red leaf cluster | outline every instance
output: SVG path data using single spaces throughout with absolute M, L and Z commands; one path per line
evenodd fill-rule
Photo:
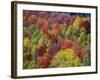
M 76 50 L 76 55 L 80 57 L 81 58 L 85 55 L 85 51 L 83 49 L 80 49 Z
M 49 66 L 50 62 L 50 60 L 47 53 L 44 54 L 44 55 L 37 60 L 37 66 L 40 68 L 45 68 Z
M 63 50 L 67 48 L 72 48 L 73 46 L 73 42 L 70 40 L 65 40 L 62 45 L 61 48 Z

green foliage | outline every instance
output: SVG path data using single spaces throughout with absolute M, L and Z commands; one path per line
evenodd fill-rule
M 71 67 L 76 66 L 80 66 L 82 64 L 80 62 L 82 61 L 78 58 L 80 57 L 75 56 L 75 53 L 73 49 L 65 49 L 67 50 L 62 50 L 57 53 L 53 58 L 52 62 L 51 67 L 69 67 L 70 66 Z
M 79 38 L 78 39 L 80 42 L 80 47 L 83 48 L 87 45 L 90 44 L 90 37 L 91 39 L 90 34 L 86 34 L 85 32 L 81 32 Z
M 25 60 L 23 65 L 23 69 L 27 69 L 28 65 L 29 65 L 29 61 L 27 60 Z
M 78 28 L 80 27 L 76 27 L 70 26 L 67 30 L 64 36 L 65 36 L 65 39 L 78 40 L 80 43 L 80 47 L 83 48 L 90 43 L 91 36 L 89 35 L 91 34 L 87 34 L 85 28 L 84 27 Z
M 72 39 L 71 38 L 73 35 L 73 29 L 74 28 L 70 27 L 66 30 L 64 37 L 68 39 Z
M 28 68 L 29 69 L 31 69 L 36 68 L 36 64 L 35 60 L 33 60 L 29 63 Z
M 91 64 L 89 55 L 87 55 L 83 57 L 83 62 L 84 66 L 87 66 Z
M 65 38 L 70 39 L 77 39 L 79 37 L 80 33 L 80 29 L 76 27 L 71 26 L 66 30 L 65 37 Z
M 36 63 L 34 59 L 30 61 L 26 60 L 23 65 L 23 69 L 28 69 L 26 68 L 31 69 L 36 68 Z
M 33 34 L 36 30 L 36 26 L 32 24 L 29 28 L 28 30 L 30 34 Z

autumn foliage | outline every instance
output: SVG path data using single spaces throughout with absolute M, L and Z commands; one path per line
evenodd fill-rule
M 88 66 L 91 64 L 90 57 L 90 50 L 91 38 L 90 33 L 91 35 L 91 30 L 90 19 L 91 15 L 86 13 L 76 13 L 58 12 L 40 11 L 23 10 L 23 69 L 43 68 L 61 67 L 65 67 Z

